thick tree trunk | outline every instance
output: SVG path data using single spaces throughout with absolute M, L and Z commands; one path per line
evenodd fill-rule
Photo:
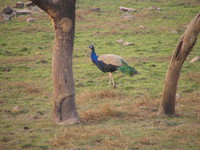
M 74 38 L 73 31 L 69 32 L 65 32 L 68 30 L 67 28 L 71 29 L 72 21 L 68 18 L 65 17 L 61 19 L 63 20 L 56 20 L 54 21 L 55 31 L 55 36 L 54 47 L 52 63 L 53 76 L 54 86 L 54 103 L 55 101 L 54 108 L 55 119 L 57 123 L 58 122 L 73 123 L 79 120 L 78 115 L 76 111 L 75 98 L 75 94 L 74 83 L 72 67 L 72 59 L 73 41 L 72 39 Z M 63 29 L 63 24 L 67 24 L 68 26 L 66 29 Z
M 182 66 L 188 55 L 191 51 L 195 44 L 197 39 L 197 37 L 200 31 L 200 14 L 199 12 L 191 22 L 190 24 L 183 35 L 180 39 L 178 43 L 175 51 L 171 59 L 171 61 L 168 68 L 165 79 L 165 84 L 161 101 L 159 111 L 160 114 L 166 114 L 171 115 L 175 114 L 175 103 L 176 93 L 177 89 L 178 81 L 180 74 Z
M 75 0 L 32 0 L 33 2 L 45 11 L 52 17 L 54 25 L 55 32 L 54 45 L 52 60 L 53 81 L 54 85 L 54 111 L 55 121 L 59 124 L 70 124 L 79 123 L 80 119 L 76 110 L 75 97 L 75 93 L 73 73 L 72 66 L 72 58 L 74 41 L 75 23 Z

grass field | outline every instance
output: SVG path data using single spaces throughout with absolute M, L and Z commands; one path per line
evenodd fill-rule
M 53 118 L 53 102 L 52 98 L 53 90 L 51 68 L 51 62 L 54 34 L 52 23 L 49 17 L 43 12 L 39 12 L 29 15 L 24 15 L 18 16 L 9 21 L 0 20 L 0 150 L 19 150 L 23 149 L 36 150 L 48 149 L 49 150 L 166 150 L 170 149 L 175 150 L 199 150 L 200 144 L 200 62 L 191 63 L 190 60 L 195 57 L 200 55 L 200 41 L 198 40 L 193 50 L 185 62 L 182 69 L 177 92 L 180 96 L 177 98 L 176 109 L 177 116 L 165 116 L 157 115 L 160 97 L 161 97 L 165 75 L 169 61 L 179 39 L 192 19 L 200 11 L 200 1 L 198 0 L 122 0 L 98 0 L 94 1 L 86 0 L 77 0 L 76 11 L 76 29 L 73 59 L 73 66 L 75 82 L 77 110 L 83 122 L 82 124 L 71 126 L 60 126 L 55 124 Z M 114 78 L 117 85 L 116 89 L 109 88 L 108 83 L 109 79 L 107 74 L 100 72 L 90 60 L 90 51 L 87 47 L 92 44 L 95 45 L 96 51 L 98 55 L 111 53 L 118 55 L 125 59 L 129 64 L 138 70 L 141 74 L 131 78 L 119 72 L 114 73 Z M 0 0 L 0 7 L 1 11 L 6 6 L 13 6 L 18 1 L 4 0 Z M 127 13 L 119 10 L 119 6 L 123 6 L 137 9 L 137 11 Z M 124 46 L 116 42 L 118 39 L 134 43 L 134 45 Z M 26 19 L 32 17 L 36 22 L 27 23 Z M 93 12 L 91 9 L 100 7 L 100 12 Z

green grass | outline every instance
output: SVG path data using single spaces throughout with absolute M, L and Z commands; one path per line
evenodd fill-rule
M 90 149 L 103 150 L 133 150 L 139 149 L 146 150 L 158 150 L 162 149 L 185 150 L 197 150 L 200 146 L 200 115 L 199 111 L 200 105 L 200 74 L 199 70 L 200 66 L 199 62 L 189 63 L 192 58 L 199 55 L 200 43 L 199 38 L 191 53 L 185 62 L 182 69 L 177 92 L 181 96 L 177 100 L 176 108 L 177 116 L 170 117 L 157 115 L 160 98 L 162 94 L 164 79 L 168 64 L 179 39 L 184 32 L 187 25 L 200 9 L 200 2 L 196 0 L 185 1 L 181 0 L 142 0 L 123 0 L 109 0 L 111 1 L 100 0 L 92 1 L 88 0 L 82 1 L 77 1 L 77 15 L 75 41 L 73 59 L 73 68 L 75 81 L 77 109 L 80 116 L 83 121 L 82 125 L 68 126 L 59 126 L 54 123 L 53 118 L 53 90 L 51 68 L 51 60 L 54 35 L 52 23 L 48 16 L 44 12 L 27 16 L 19 16 L 7 22 L 0 19 L 0 149 L 5 150 L 17 150 L 26 149 L 39 150 L 47 149 L 52 150 L 77 149 L 86 150 Z M 99 71 L 90 59 L 90 51 L 87 47 L 94 43 L 98 55 L 112 53 L 118 55 L 125 59 L 128 63 L 141 73 L 132 78 L 119 72 L 114 73 L 114 78 L 117 85 L 117 89 L 109 89 L 108 84 L 108 75 Z M 130 12 L 133 18 L 129 21 L 121 17 L 126 13 L 119 10 L 119 6 L 131 7 L 137 9 L 137 12 Z M 1 9 L 8 5 L 13 6 L 16 1 L 4 0 L 0 2 Z M 125 41 L 133 42 L 135 45 L 123 46 L 115 41 L 121 39 Z M 33 17 L 36 21 L 32 23 L 26 22 L 27 17 Z M 20 106 L 23 111 L 16 112 L 12 110 L 16 106 Z M 90 9 L 100 7 L 101 12 L 91 12 Z M 153 5 L 162 10 L 150 9 Z M 176 30 L 178 34 L 171 33 Z

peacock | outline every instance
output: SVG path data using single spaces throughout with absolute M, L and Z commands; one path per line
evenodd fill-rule
M 133 67 L 129 66 L 127 62 L 119 56 L 112 54 L 107 54 L 99 56 L 96 55 L 95 49 L 93 45 L 91 45 L 88 47 L 92 50 L 91 55 L 92 62 L 98 67 L 98 69 L 105 73 L 108 72 L 109 74 L 109 86 L 113 85 L 113 87 L 116 87 L 116 85 L 113 78 L 112 72 L 116 71 L 117 70 L 121 71 L 121 72 L 130 76 L 132 76 L 138 74 L 138 73 Z

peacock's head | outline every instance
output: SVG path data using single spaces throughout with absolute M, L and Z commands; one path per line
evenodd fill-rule
M 91 45 L 87 48 L 94 49 L 94 47 L 95 46 Z

